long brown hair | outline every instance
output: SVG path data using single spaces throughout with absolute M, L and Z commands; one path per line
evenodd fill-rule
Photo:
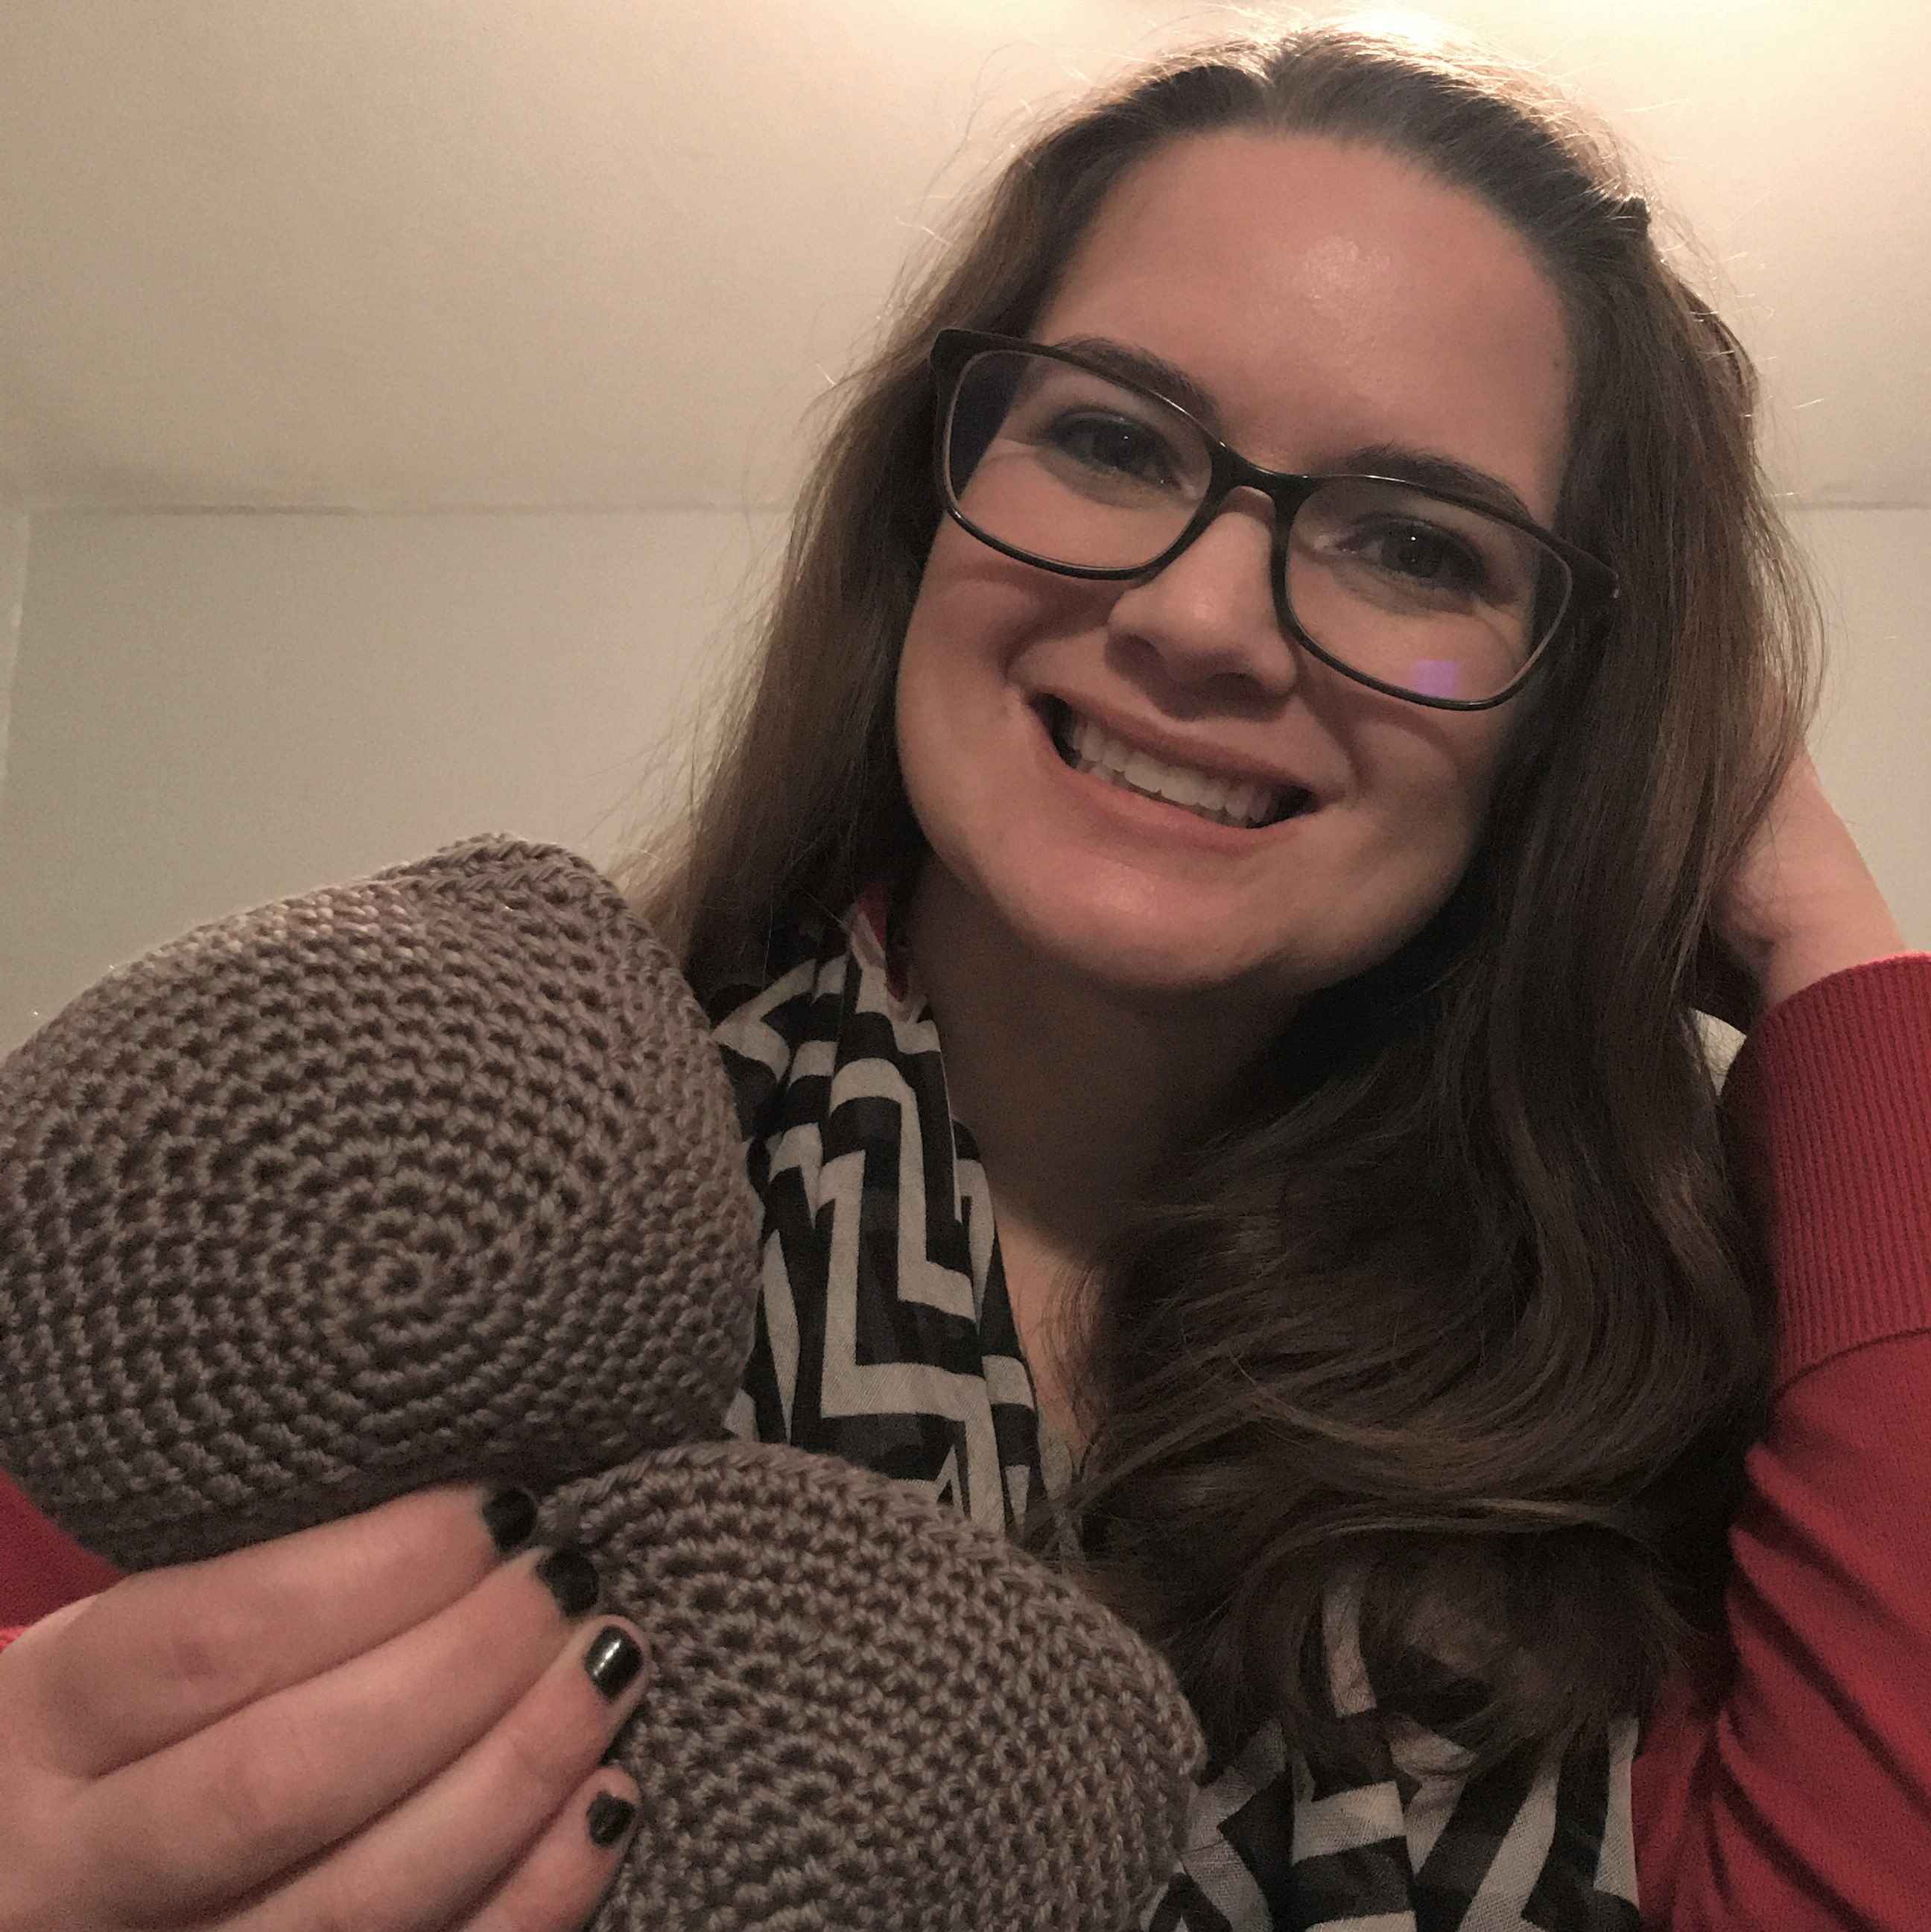
M 1382 1696 L 1399 1698 L 1411 1644 L 1431 1648 L 1486 1689 L 1461 1711 L 1458 1735 L 1483 1755 L 1590 1736 L 1642 1703 L 1708 1610 L 1738 1450 L 1761 1406 L 1767 1373 L 1762 1280 L 1730 1170 L 1693 998 L 1714 898 L 1799 742 L 1813 684 L 1815 615 L 1753 449 L 1755 375 L 1737 340 L 1665 255 L 1615 144 L 1542 85 L 1470 52 L 1321 26 L 1182 52 L 1078 104 L 1025 146 L 858 374 L 802 499 L 764 632 L 766 650 L 680 841 L 635 861 L 629 880 L 701 983 L 745 964 L 782 908 L 841 908 L 923 850 L 896 763 L 891 700 L 898 653 L 936 523 L 928 345 L 943 325 L 1025 334 L 1102 202 L 1129 168 L 1172 141 L 1229 128 L 1318 134 L 1404 154 L 1488 202 L 1527 240 L 1564 301 L 1578 367 L 1570 458 L 1558 527 L 1619 570 L 1622 599 L 1594 634 L 1571 638 L 1531 689 L 1476 863 L 1432 925 L 1385 966 L 1308 1002 L 1207 1138 L 1155 1177 L 1075 1306 L 1091 1444 L 1072 1496 L 1088 1582 L 1165 1649 L 1222 1748 L 1271 1714 L 1310 1743 L 1333 1718 L 1319 1662 L 1322 1606 L 1337 1583 L 1359 1592 L 1364 1661 Z

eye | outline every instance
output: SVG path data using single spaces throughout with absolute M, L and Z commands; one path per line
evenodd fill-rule
M 1050 426 L 1046 440 L 1054 450 L 1097 474 L 1115 478 L 1127 478 L 1162 488 L 1174 488 L 1180 480 L 1174 453 L 1162 437 L 1145 424 L 1120 416 L 1088 410 L 1060 415 Z
M 1357 530 L 1348 548 L 1364 562 L 1417 586 L 1468 596 L 1477 595 L 1488 586 L 1490 574 L 1482 556 L 1459 537 L 1425 522 L 1405 520 L 1379 523 Z

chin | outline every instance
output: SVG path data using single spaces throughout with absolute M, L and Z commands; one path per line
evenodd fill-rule
M 1346 962 L 1238 940 L 1229 934 L 1204 946 L 1201 922 L 1183 916 L 1162 917 L 1104 905 L 1078 908 L 1061 899 L 1015 922 L 1019 944 L 1031 956 L 1116 998 L 1158 1004 L 1231 1000 L 1244 1006 L 1258 1003 L 1288 1009 L 1306 994 L 1360 969 Z
M 1325 916 L 1312 910 L 1291 926 L 1243 932 L 1225 913 L 1205 905 L 1171 902 L 1159 907 L 1030 894 L 1017 935 L 1026 950 L 1115 995 L 1158 1003 L 1222 1001 L 1241 1011 L 1279 1009 L 1284 1022 L 1300 1001 L 1384 966 L 1426 929 L 1441 908 L 1437 899 L 1339 930 L 1330 908 Z

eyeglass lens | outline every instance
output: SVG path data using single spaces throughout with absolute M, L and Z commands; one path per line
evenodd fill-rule
M 1285 546 L 1285 602 L 1296 626 L 1343 664 L 1403 691 L 1426 697 L 1479 700 L 1506 689 L 1554 632 L 1567 602 L 1570 575 L 1564 562 L 1537 538 L 1497 519 L 1409 485 L 1339 477 L 1323 483 L 1295 514 Z M 960 377 L 945 436 L 945 470 L 955 508 L 973 530 L 1045 565 L 1130 571 L 1150 565 L 1180 536 L 1208 492 L 1213 466 L 1207 440 L 1192 418 L 1156 398 L 1054 357 L 997 350 L 975 356 Z

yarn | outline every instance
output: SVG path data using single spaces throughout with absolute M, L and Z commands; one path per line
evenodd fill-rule
M 1165 1664 L 1119 1622 L 1019 1548 L 880 1475 L 787 1448 L 718 1442 L 748 1354 L 758 1282 L 757 1226 L 728 1082 L 697 1002 L 669 953 L 592 868 L 555 848 L 482 838 L 410 865 L 213 923 L 108 976 L 0 1066 L 0 1459 L 38 1507 L 83 1544 L 129 1568 L 211 1556 L 445 1480 L 523 1482 L 592 1553 L 609 1604 L 636 1618 L 652 1648 L 652 1684 L 618 1750 L 643 1792 L 643 1822 L 598 1923 L 601 1932 L 1122 1931 L 1172 1871 L 1201 1754 L 1198 1728 Z
M 410 1487 L 468 1478 L 519 1481 L 539 1490 L 661 1444 L 715 1436 L 751 1342 L 757 1208 L 743 1170 L 730 1088 L 677 965 L 607 883 L 568 854 L 502 841 L 473 841 L 424 861 L 210 925 L 109 976 L 67 1006 L 0 1069 L 0 1460 L 43 1510 L 124 1568 L 200 1558 L 366 1508 Z

